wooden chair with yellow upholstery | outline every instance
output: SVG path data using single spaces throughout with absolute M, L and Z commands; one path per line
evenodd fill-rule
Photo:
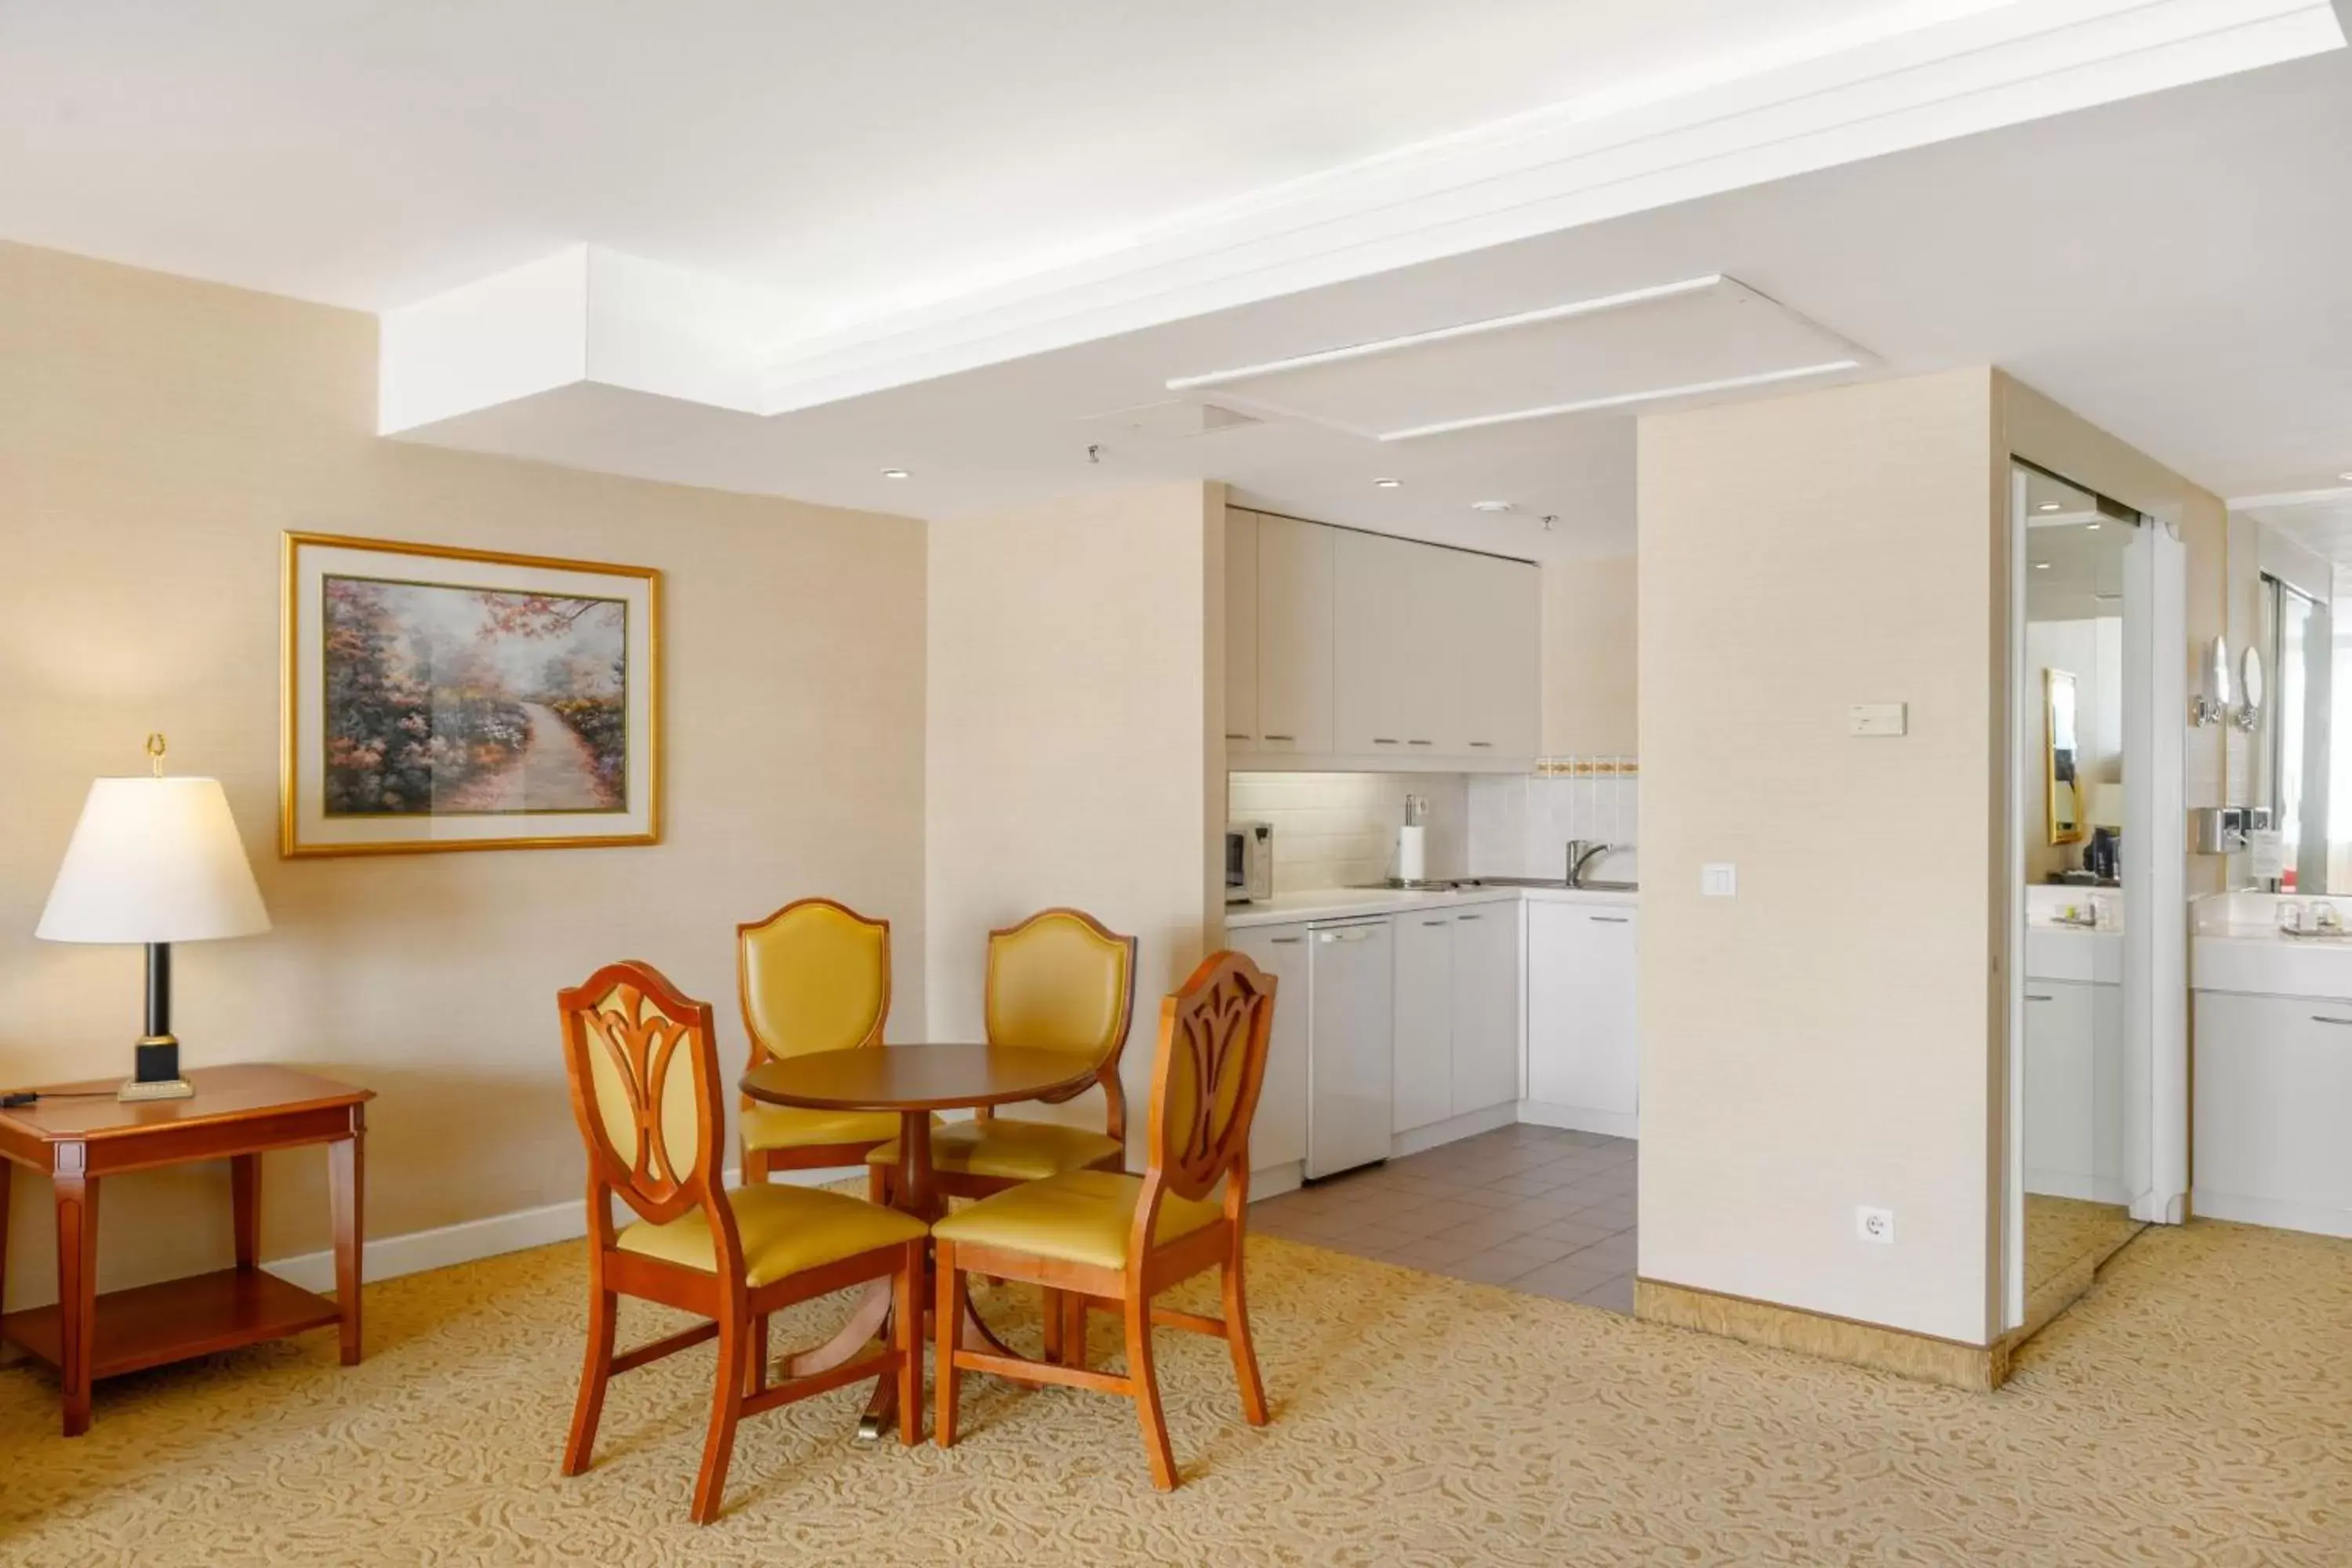
M 973 1120 L 934 1128 L 932 1147 L 936 1187 L 944 1197 L 982 1197 L 1029 1181 L 1085 1168 L 1119 1171 L 1125 1160 L 1126 1112 L 1118 1066 L 1132 1023 L 1137 938 L 1115 934 L 1089 914 L 1075 909 L 1051 908 L 989 935 L 985 997 L 986 1035 L 989 1044 L 1049 1050 L 1081 1058 L 1095 1065 L 1094 1077 L 1056 1098 L 1068 1100 L 1098 1082 L 1106 1097 L 1106 1124 L 1103 1132 L 1061 1123 L 1008 1118 L 982 1110 Z M 867 1154 L 872 1196 L 885 1202 L 888 1175 L 900 1161 L 895 1139 Z
M 1249 1331 L 1244 1275 L 1248 1139 L 1265 1070 L 1276 982 L 1244 956 L 1228 951 L 1210 957 L 1164 1002 L 1148 1121 L 1149 1163 L 1142 1176 L 1084 1169 L 1027 1184 L 976 1203 L 935 1225 L 935 1441 L 943 1447 L 954 1443 L 960 1374 L 969 1369 L 1030 1382 L 1118 1393 L 1135 1399 L 1155 1486 L 1172 1490 L 1178 1479 L 1161 1407 L 1150 1340 L 1155 1324 L 1208 1333 L 1227 1341 L 1248 1422 L 1264 1426 L 1269 1415 Z M 1075 1321 L 1043 1362 L 958 1344 L 968 1273 L 1036 1283 L 1045 1289 L 1049 1326 L 1069 1304 Z M 1122 1313 L 1126 1355 L 1123 1374 L 1086 1367 L 1086 1310 L 1097 1304 Z M 1155 1307 L 1156 1296 L 1211 1267 L 1222 1268 L 1222 1319 Z
M 588 1152 L 590 1310 L 585 1364 L 562 1468 L 575 1476 L 588 1466 L 609 1378 L 716 1337 L 719 1370 L 709 1433 L 690 1508 L 695 1521 L 717 1516 L 740 1418 L 853 1383 L 896 1374 L 901 1441 L 919 1440 L 922 1361 L 919 1303 L 926 1231 L 921 1222 L 853 1196 L 808 1187 L 761 1184 L 723 1188 L 723 1103 L 710 1006 L 682 995 L 649 964 L 613 963 L 558 997 L 573 1108 Z M 891 1345 L 818 1373 L 770 1386 L 758 1352 L 769 1313 L 813 1298 L 877 1279 L 893 1280 L 898 1302 Z M 626 1294 L 694 1313 L 709 1321 L 615 1355 L 617 1298 Z M 638 1218 L 616 1226 L 611 1200 L 616 1194 Z
M 739 990 L 753 1068 L 771 1059 L 823 1051 L 881 1047 L 891 998 L 889 922 L 866 917 L 832 900 L 808 897 L 785 905 L 766 919 L 739 925 Z M 856 1166 L 879 1144 L 897 1138 L 900 1119 L 893 1112 L 830 1111 L 761 1104 L 746 1096 L 740 1102 L 744 1182 L 764 1182 L 772 1172 Z

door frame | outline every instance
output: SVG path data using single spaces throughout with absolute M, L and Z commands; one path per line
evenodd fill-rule
M 2185 765 L 2187 694 L 2185 547 L 2174 524 L 2141 511 L 2126 559 L 2123 873 L 2126 1173 L 2135 1184 L 2128 1212 L 2143 1222 L 2179 1224 L 2186 1218 L 2189 1164 L 2189 1098 Z M 2041 816 L 2020 748 L 2022 712 L 2039 695 L 2027 689 L 2026 608 L 2028 512 L 2022 468 L 2041 466 L 2011 452 L 2009 477 L 2008 720 L 2004 738 L 2009 796 L 2006 847 L 2010 927 L 2000 1222 L 2000 1321 L 2005 1333 L 2025 1321 L 2023 1096 L 2028 921 L 2023 849 Z

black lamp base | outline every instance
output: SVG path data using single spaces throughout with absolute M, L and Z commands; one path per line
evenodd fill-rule
M 147 945 L 146 1006 L 147 1034 L 136 1044 L 133 1079 L 122 1085 L 118 1097 L 122 1102 L 191 1098 L 194 1089 L 179 1076 L 179 1043 L 169 1028 L 170 950 L 167 943 L 151 943 Z
M 179 1044 L 174 1037 L 144 1037 L 136 1045 L 133 1081 L 143 1084 L 179 1080 Z
M 124 1102 L 184 1099 L 193 1097 L 194 1089 L 178 1075 L 178 1041 L 170 1036 L 143 1037 L 135 1047 L 134 1077 L 121 1087 L 117 1099 Z

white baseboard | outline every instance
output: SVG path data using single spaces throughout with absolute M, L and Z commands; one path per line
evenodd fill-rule
M 1635 1114 L 1613 1112 L 1525 1100 L 1517 1106 L 1517 1120 L 1529 1124 L 1591 1132 L 1607 1136 L 1632 1139 L 1637 1136 L 1638 1118 Z
M 576 1200 L 432 1229 L 365 1241 L 362 1250 L 362 1279 L 370 1282 L 456 1265 L 505 1253 L 580 1238 L 586 1233 L 584 1200 Z M 321 1294 L 332 1294 L 336 1287 L 334 1253 L 329 1249 L 264 1262 L 263 1268 L 293 1284 Z
M 582 1237 L 586 1232 L 584 1203 L 574 1200 L 417 1232 L 368 1239 L 363 1247 L 362 1279 L 378 1281 Z M 1391 1157 L 1401 1157 L 1521 1121 L 1623 1137 L 1634 1136 L 1633 1117 L 1528 1101 L 1498 1105 L 1394 1135 Z M 318 1251 L 264 1262 L 264 1268 L 294 1284 L 326 1295 L 334 1290 L 334 1262 L 332 1251 Z M 1303 1164 L 1291 1161 L 1252 1173 L 1252 1201 L 1288 1193 L 1302 1185 Z M 863 1174 L 863 1167 L 777 1173 L 777 1180 L 818 1186 Z M 730 1170 L 725 1175 L 730 1187 L 740 1183 L 740 1173 Z M 2199 1211 L 2212 1214 L 2200 1194 Z
M 1390 1158 L 1399 1158 L 1511 1124 L 1518 1120 L 1514 1104 L 1508 1102 L 1460 1115 L 1393 1135 Z
M 2200 1186 L 2194 1193 L 2190 1210 L 2199 1217 L 2290 1229 L 2338 1237 L 2352 1238 L 2352 1211 L 2319 1205 L 2213 1192 Z
M 372 1282 L 456 1265 L 506 1253 L 581 1238 L 586 1234 L 585 1200 L 574 1200 L 422 1231 L 366 1240 L 362 1251 L 362 1280 Z M 331 1296 L 335 1289 L 334 1255 L 330 1249 L 264 1261 L 265 1269 L 302 1288 Z M 776 1173 L 775 1180 L 817 1186 L 863 1173 L 863 1167 Z M 740 1171 L 729 1170 L 723 1179 L 730 1187 L 740 1184 Z

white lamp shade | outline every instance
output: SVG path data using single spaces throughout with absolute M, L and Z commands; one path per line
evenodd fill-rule
M 2120 830 L 2124 824 L 2124 784 L 2115 782 L 2100 782 L 2090 785 L 2090 822 L 2095 826 Z
M 223 789 L 215 778 L 102 778 L 93 782 L 36 934 L 51 941 L 116 943 L 174 942 L 251 934 L 269 930 L 269 922 Z

